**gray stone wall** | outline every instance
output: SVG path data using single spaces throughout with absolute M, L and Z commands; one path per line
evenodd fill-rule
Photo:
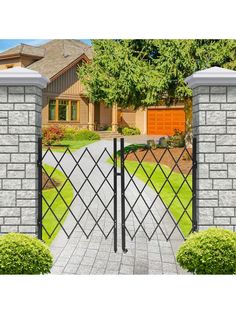
M 19 232 L 37 234 L 37 141 L 38 135 L 41 135 L 41 106 L 42 92 L 40 88 L 33 86 L 0 86 L 0 234 L 11 232 Z
M 197 199 L 198 219 L 199 229 L 205 229 L 214 225 L 220 227 L 230 229 L 235 231 L 236 227 L 236 86 L 200 86 L 193 89 L 193 134 L 197 139 L 197 192 L 196 190 Z

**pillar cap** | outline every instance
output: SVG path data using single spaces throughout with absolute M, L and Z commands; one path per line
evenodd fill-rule
M 207 69 L 198 71 L 194 73 L 190 76 L 185 79 L 185 81 L 191 89 L 192 89 L 199 86 L 221 86 L 236 85 L 236 71 L 223 68 L 219 67 L 212 67 Z
M 18 67 L 14 67 L 9 69 L 4 70 L 0 70 L 0 86 L 30 86 L 36 86 L 42 89 L 46 87 L 49 82 L 49 79 L 43 76 L 39 73 L 36 71 L 31 70 L 26 68 Z

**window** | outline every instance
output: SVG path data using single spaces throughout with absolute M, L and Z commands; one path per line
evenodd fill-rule
M 52 99 L 51 99 L 49 99 L 49 103 L 48 116 L 49 121 L 79 121 L 79 115 L 78 117 L 79 109 L 79 101 L 75 100 Z
M 71 118 L 72 122 L 73 120 L 77 120 L 77 101 L 71 101 Z
M 56 120 L 56 100 L 52 100 L 52 98 L 49 102 L 49 120 L 54 121 L 52 120 Z
M 58 120 L 61 121 L 67 121 L 68 119 L 68 101 L 66 100 L 59 100 L 58 109 Z

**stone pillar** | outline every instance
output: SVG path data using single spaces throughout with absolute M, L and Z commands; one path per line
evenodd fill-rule
M 89 101 L 88 112 L 88 118 L 89 130 L 94 131 L 94 124 L 95 126 L 94 119 L 94 103 L 90 102 Z
M 38 181 L 37 174 L 37 140 L 41 133 L 42 88 L 46 87 L 48 80 L 36 72 L 23 68 L 12 68 L 12 69 L 0 71 L 0 234 L 11 232 L 20 232 L 24 233 L 37 234 L 37 185 Z
M 118 108 L 117 104 L 114 104 L 112 107 L 112 132 L 117 132 L 118 126 Z
M 197 140 L 197 188 L 196 192 L 198 216 L 198 225 L 199 229 L 204 229 L 214 226 L 230 229 L 235 231 L 236 227 L 236 72 L 230 70 L 214 67 L 209 69 L 196 72 L 185 80 L 193 91 L 193 135 Z

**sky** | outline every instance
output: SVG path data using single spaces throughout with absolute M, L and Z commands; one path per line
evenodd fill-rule
M 35 46 L 43 44 L 49 41 L 51 39 L 0 39 L 0 52 L 1 52 L 8 49 L 16 46 L 22 43 Z M 87 44 L 91 44 L 91 40 L 87 39 L 80 39 Z

